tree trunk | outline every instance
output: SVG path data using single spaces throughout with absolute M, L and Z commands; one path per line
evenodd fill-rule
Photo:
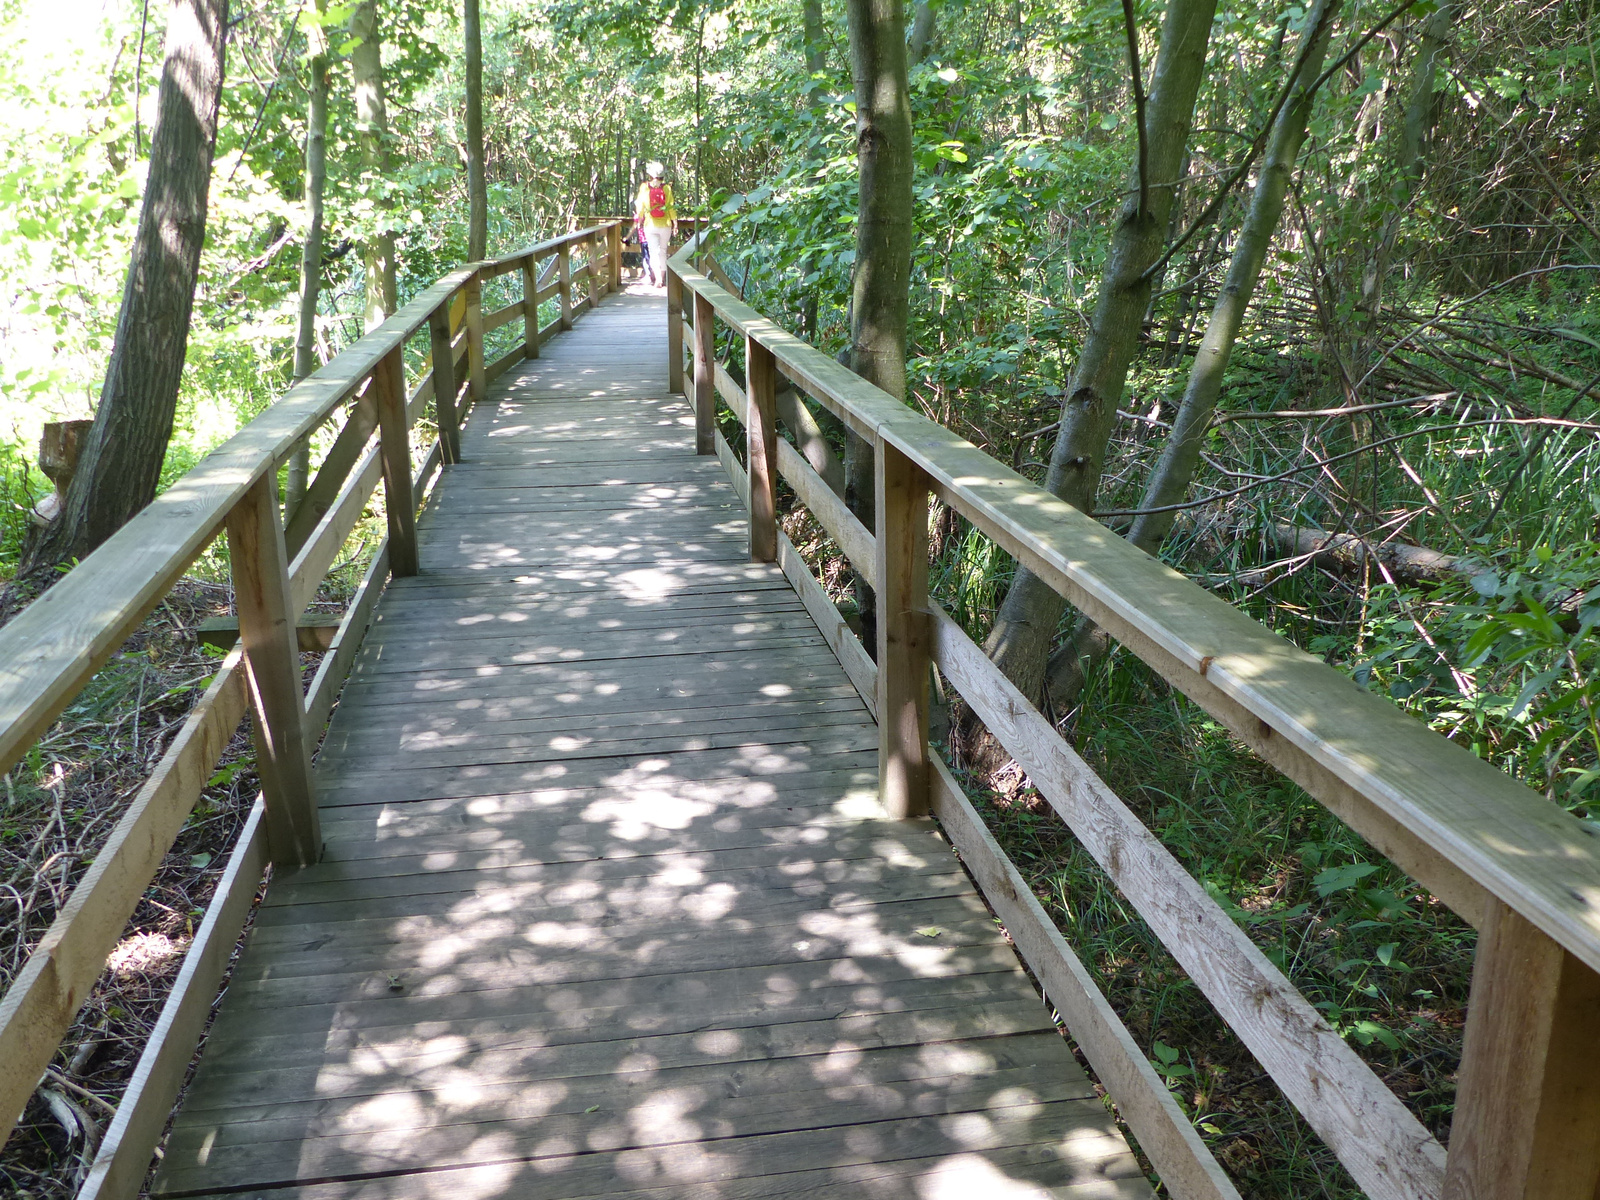
M 1342 0 L 1319 0 L 1308 19 L 1307 36 L 1314 39 L 1288 102 L 1282 108 L 1271 132 L 1250 205 L 1236 241 L 1229 269 L 1195 357 L 1168 441 L 1148 483 L 1140 508 L 1149 509 L 1179 504 L 1188 492 L 1237 337 L 1276 231 L 1316 97 L 1308 88 L 1321 71 L 1331 27 Z M 1153 554 L 1172 529 L 1175 511 L 1147 513 L 1136 518 L 1127 536 L 1132 543 Z
M 914 15 L 908 50 L 910 66 L 920 64 L 926 57 L 931 48 L 936 29 L 936 15 L 929 0 L 917 0 L 914 9 Z
M 814 76 L 826 69 L 826 45 L 821 0 L 801 0 L 804 57 L 808 76 Z
M 207 216 L 207 204 L 224 70 L 228 0 L 174 0 L 169 14 L 165 56 L 144 195 L 110 359 L 96 414 L 59 518 L 44 533 L 28 558 L 29 571 L 88 555 L 155 497 L 173 423 L 184 361 Z
M 316 341 L 316 319 L 319 303 L 322 255 L 326 169 L 326 135 L 330 82 L 327 34 L 321 22 L 326 16 L 326 0 L 316 0 L 309 36 L 308 121 L 303 189 L 307 215 L 307 227 L 302 253 L 300 298 L 293 368 L 294 379 L 301 380 L 317 370 Z M 309 446 L 297 450 L 290 461 L 285 492 L 285 517 L 292 516 L 303 500 L 309 477 Z
M 487 256 L 487 204 L 482 107 L 482 54 L 479 0 L 463 0 L 463 36 L 464 40 L 467 172 L 469 207 L 468 261 L 480 261 Z
M 909 276 L 912 244 L 912 124 L 908 88 L 903 7 L 899 0 L 848 0 L 847 7 L 858 134 L 859 210 L 851 301 L 851 341 L 848 366 L 862 377 L 900 399 L 905 398 Z M 852 433 L 846 448 L 846 502 L 869 529 L 875 527 L 872 446 Z M 876 646 L 875 599 L 867 582 L 857 573 L 853 580 L 864 645 Z
M 1150 509 L 1180 503 L 1189 489 L 1237 336 L 1282 213 L 1285 198 L 1315 98 L 1308 88 L 1320 72 L 1333 19 L 1343 0 L 1319 0 L 1309 19 L 1306 36 L 1314 39 L 1294 86 L 1298 89 L 1285 104 L 1274 124 L 1247 214 L 1237 239 L 1227 274 L 1196 355 L 1169 438 L 1148 483 L 1140 508 Z M 1049 666 L 1049 695 L 1059 706 L 1075 697 L 1091 668 L 1110 648 L 1110 638 L 1086 618 Z M 1153 554 L 1171 530 L 1178 513 L 1171 511 L 1139 515 L 1126 535 L 1132 543 Z
M 1092 507 L 1125 378 L 1138 344 L 1152 286 L 1144 274 L 1159 257 L 1186 149 L 1196 99 L 1203 76 L 1215 0 L 1170 0 L 1163 21 L 1161 40 L 1146 112 L 1149 174 L 1147 208 L 1141 211 L 1136 190 L 1124 204 L 1115 228 L 1090 331 L 1073 372 L 1044 486 L 1055 495 L 1088 512 Z M 1019 568 L 986 642 L 987 652 L 1012 682 L 1035 702 L 1041 697 L 1050 643 L 1066 602 L 1027 569 Z
M 361 0 L 350 16 L 350 32 L 356 43 L 350 52 L 357 124 L 362 150 L 362 165 L 368 188 L 380 188 L 387 173 L 387 142 L 388 132 L 377 15 L 377 0 Z M 363 248 L 366 283 L 363 326 L 370 332 L 398 308 L 393 234 L 386 230 L 369 236 Z M 386 212 L 388 203 L 380 198 L 376 204 L 381 218 Z

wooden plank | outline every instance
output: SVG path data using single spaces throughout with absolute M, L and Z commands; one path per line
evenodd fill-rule
M 877 553 L 874 536 L 847 507 L 843 501 L 801 455 L 786 441 L 779 441 L 777 458 L 779 470 L 801 501 L 834 540 L 853 567 L 876 590 Z
M 294 559 L 290 567 L 291 602 L 298 614 L 314 599 L 328 570 L 336 560 L 351 531 L 359 520 L 382 473 L 381 446 L 373 446 L 352 474 L 334 505 L 324 516 L 316 531 Z
M 796 388 L 785 379 L 776 398 L 780 417 L 792 436 L 799 451 L 809 466 L 825 481 L 827 488 L 842 499 L 845 489 L 844 466 L 827 441 L 820 426 Z
M 485 367 L 485 377 L 486 383 L 492 383 L 509 370 L 526 360 L 525 348 L 521 345 L 517 345 Z
M 716 427 L 716 402 L 713 370 L 721 365 L 716 363 L 715 346 L 715 325 L 713 311 L 709 303 L 696 296 L 695 301 L 694 346 L 694 374 L 695 451 L 698 456 L 714 453 L 713 437 Z
M 843 619 L 836 607 L 790 540 L 780 530 L 778 561 L 815 624 L 874 718 L 877 712 L 877 667 L 856 636 Z
M 299 610 L 292 596 L 276 496 L 276 479 L 265 476 L 228 516 L 229 555 L 253 719 L 256 761 L 267 812 L 267 840 L 272 863 L 291 869 L 316 862 L 322 852 L 316 795 L 311 776 L 298 647 L 294 639 L 293 618 Z
M 340 615 L 328 613 L 302 613 L 296 622 L 297 643 L 301 652 L 322 652 L 328 650 L 341 621 Z M 238 619 L 234 617 L 215 617 L 202 620 L 194 629 L 197 642 L 226 652 L 238 641 L 239 631 Z
M 931 753 L 931 809 L 1045 993 L 1116 1104 L 1119 1114 L 1132 1130 L 1168 1192 L 1179 1200 L 1239 1200 L 1239 1195 L 1137 1043 L 988 829 L 943 761 Z
M 776 374 L 773 357 L 757 342 L 749 339 L 746 344 L 748 383 L 746 412 L 749 552 L 752 561 L 769 562 L 776 560 L 777 512 L 777 437 L 775 400 Z
M 313 733 L 320 732 L 327 723 L 334 701 L 343 685 L 369 626 L 373 612 L 389 574 L 388 549 L 385 542 L 374 556 L 328 647 L 328 652 L 320 663 L 306 696 L 307 726 Z
M 571 330 L 573 326 L 570 247 L 564 242 L 559 248 L 557 262 L 558 291 L 560 299 L 560 308 L 558 324 L 560 330 Z
M 484 331 L 482 300 L 482 280 L 475 274 L 462 288 L 466 298 L 464 322 L 468 350 L 467 369 L 469 403 L 475 404 L 485 398 L 487 385 L 485 375 L 484 348 Z
M 525 316 L 526 306 L 525 300 L 519 300 L 484 316 L 484 331 L 486 335 L 495 331 L 509 324 L 518 318 Z
M 1450 1200 L 1592 1200 L 1600 1183 L 1600 1077 L 1600 977 L 1503 903 L 1493 900 L 1480 929 L 1443 1195 Z
M 880 729 L 880 790 L 886 812 L 897 818 L 920 816 L 928 811 L 928 701 L 930 640 L 928 626 L 928 526 L 929 480 L 918 466 L 891 446 L 879 445 L 875 457 L 876 566 L 878 699 L 876 711 Z
M 359 396 L 348 412 L 345 424 L 335 439 L 300 505 L 288 521 L 285 533 L 287 551 L 292 556 L 297 555 L 335 500 L 350 472 L 360 458 L 377 425 L 377 409 L 375 396 L 369 389 Z
M 524 356 L 528 359 L 538 359 L 540 352 L 540 343 L 538 325 L 538 309 L 541 299 L 539 295 L 540 282 L 537 276 L 537 266 L 533 257 L 529 255 L 521 259 L 521 267 L 523 287 L 523 299 L 524 333 L 523 342 Z
M 935 662 L 1135 908 L 1182 967 L 1368 1195 L 1377 1200 L 1410 1200 L 1441 1195 L 1444 1149 L 1183 867 L 1065 742 L 947 615 L 933 610 Z
M 404 414 L 403 365 L 397 352 L 383 362 L 373 378 L 379 409 L 381 463 L 385 488 L 388 541 L 392 573 L 400 577 L 416 575 L 418 568 L 415 517 L 407 421 Z
M 667 304 L 668 368 L 668 391 L 672 394 L 684 394 L 683 341 L 683 315 L 684 291 L 681 278 L 669 264 L 666 291 Z
M 205 1022 L 267 865 L 264 802 L 258 796 L 214 891 L 210 905 L 185 954 L 184 961 L 77 1196 L 79 1200 L 120 1200 L 138 1195 L 193 1056 Z
M 433 367 L 435 409 L 445 462 L 460 462 L 460 444 L 458 404 L 461 389 L 451 342 L 449 307 L 447 303 L 439 306 L 430 317 L 429 322 Z
M 229 654 L 83 877 L 0 1001 L 0 1060 L 8 1065 L 0 1074 L 0 1127 L 9 1133 L 66 1030 L 70 1027 L 150 881 L 190 812 L 248 708 L 240 649 Z

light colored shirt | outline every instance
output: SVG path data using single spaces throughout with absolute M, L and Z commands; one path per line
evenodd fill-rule
M 659 228 L 670 227 L 676 220 L 673 190 L 669 184 L 661 184 L 665 197 L 664 216 L 659 218 L 651 215 L 650 193 L 651 187 L 649 180 L 641 183 L 636 201 L 635 212 L 636 219 L 648 226 Z

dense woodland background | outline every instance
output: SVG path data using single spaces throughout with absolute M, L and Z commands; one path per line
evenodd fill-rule
M 1600 8 L 1594 0 L 1495 5 L 1367 0 L 1311 6 L 1225 0 L 1217 6 L 1180 184 L 1162 240 L 1174 249 L 1154 278 L 1092 508 L 1120 533 L 1141 511 L 1250 209 L 1274 112 L 1317 29 L 1329 42 L 1264 264 L 1200 439 L 1198 465 L 1160 553 L 1175 566 L 1581 818 L 1600 822 L 1600 654 L 1593 635 L 1600 513 Z M 488 251 L 498 254 L 627 206 L 646 158 L 666 160 L 683 209 L 717 218 L 720 257 L 752 302 L 833 353 L 847 348 L 857 212 L 856 121 L 842 5 L 769 0 L 483 0 L 482 22 Z M 906 11 L 915 148 L 907 401 L 1033 477 L 1044 478 L 1119 216 L 1137 186 L 1140 141 L 1124 7 L 1100 0 L 927 0 Z M 366 328 L 375 248 L 390 237 L 400 302 L 468 256 L 462 14 L 452 0 L 268 1 L 232 12 L 210 212 L 167 482 L 271 402 L 293 378 L 305 206 L 307 116 L 319 63 L 327 78 L 325 230 L 312 352 L 323 362 Z M 1447 1135 L 1472 947 L 1472 931 L 1130 658 L 1093 642 L 1067 613 L 1037 670 L 1045 711 L 1434 1130 Z M 27 509 L 50 489 L 33 461 L 42 422 L 91 415 L 106 368 L 145 176 L 166 11 L 129 0 L 2 1 L 0 68 L 0 570 L 14 572 L 28 534 Z M 1359 1193 L 1017 772 L 954 712 L 949 745 L 994 826 L 1249 1197 L 1349 1197 Z M 196 579 L 136 652 L 121 656 L 29 764 L 7 776 L 0 845 L 7 978 L 91 856 L 126 788 L 126 747 L 171 730 L 207 672 L 181 641 L 188 610 L 224 604 L 221 570 Z M 938 595 L 976 637 L 988 636 L 1013 579 L 1013 563 L 956 519 L 935 529 Z M 80 1149 L 41 1113 L 35 1140 L 13 1139 L 0 1170 L 19 1194 L 68 1195 Z M 855 594 L 834 549 L 797 513 L 788 524 L 847 609 Z M 1129 10 L 1148 86 L 1165 6 L 1136 0 Z M 386 129 L 357 107 L 357 77 L 380 44 Z M 119 1030 L 139 1005 L 111 996 L 85 1011 L 85 1030 Z M 115 1053 L 80 1066 L 78 1087 L 115 1098 Z M 210 850 L 181 845 L 195 889 L 173 913 L 202 903 Z M 196 820 L 215 821 L 249 789 L 229 773 Z M 146 924 L 181 944 L 184 926 L 151 910 Z

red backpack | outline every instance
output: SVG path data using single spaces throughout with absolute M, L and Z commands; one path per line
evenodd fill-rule
M 666 190 L 665 185 L 650 185 L 648 195 L 648 210 L 651 217 L 658 220 L 666 218 Z

